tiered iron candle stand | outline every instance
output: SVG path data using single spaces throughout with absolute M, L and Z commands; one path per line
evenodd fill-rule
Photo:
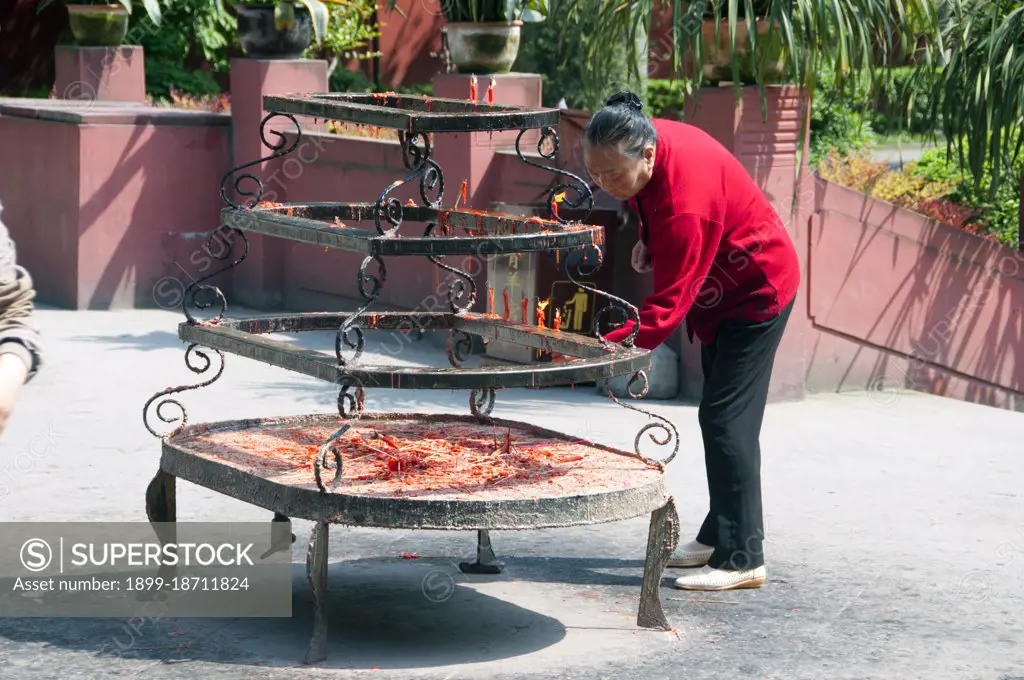
M 326 659 L 327 532 L 330 524 L 386 528 L 478 531 L 477 560 L 460 566 L 464 572 L 499 572 L 488 530 L 517 530 L 585 525 L 652 516 L 637 623 L 640 627 L 670 629 L 660 604 L 659 586 L 668 559 L 679 539 L 675 505 L 664 485 L 664 468 L 678 452 L 678 434 L 668 421 L 607 395 L 621 405 L 658 419 L 638 432 L 632 453 L 585 442 L 598 455 L 617 454 L 629 481 L 595 491 L 582 484 L 567 494 L 533 489 L 519 497 L 478 495 L 463 490 L 416 497 L 363 495 L 345 486 L 341 454 L 330 446 L 357 422 L 383 426 L 398 420 L 438 424 L 481 421 L 561 442 L 570 439 L 562 434 L 490 417 L 499 388 L 565 385 L 630 375 L 630 395 L 640 399 L 646 392 L 649 353 L 631 346 L 637 330 L 620 346 L 603 340 L 599 327 L 615 311 L 638 322 L 636 307 L 583 283 L 588 256 L 600 267 L 603 228 L 561 219 L 555 208 L 547 220 L 440 207 L 445 185 L 441 169 L 432 156 L 432 133 L 519 130 L 515 148 L 522 162 L 556 173 L 548 203 L 590 212 L 593 197 L 585 182 L 572 174 L 527 157 L 520 146 L 526 131 L 539 129 L 538 158 L 551 160 L 557 152 L 558 110 L 489 106 L 461 100 L 332 93 L 263 98 L 266 115 L 259 134 L 273 154 L 232 170 L 222 180 L 222 227 L 233 247 L 219 256 L 226 266 L 194 282 L 186 292 L 178 337 L 188 344 L 185 359 L 192 373 L 213 375 L 197 384 L 170 388 L 153 396 L 144 407 L 145 426 L 163 442 L 160 468 L 145 494 L 150 522 L 175 521 L 175 479 L 180 478 L 274 512 L 275 523 L 297 517 L 315 522 L 307 553 L 307 572 L 314 600 L 315 622 L 306 663 Z M 243 170 L 294 151 L 302 135 L 296 114 L 397 130 L 409 175 L 386 188 L 373 204 L 264 204 L 261 180 Z M 356 279 L 364 302 L 355 313 L 316 313 L 234 320 L 223 319 L 227 304 L 220 289 L 202 282 L 242 262 L 249 251 L 247 232 L 365 254 Z M 567 276 L 577 285 L 611 302 L 594 317 L 595 338 L 513 320 L 504 316 L 468 312 L 477 294 L 472 276 L 444 262 L 446 255 L 480 256 L 555 250 L 564 256 Z M 169 395 L 212 384 L 223 372 L 225 351 L 339 385 L 338 414 L 188 425 L 186 409 Z M 268 428 L 303 424 L 336 430 L 319 448 L 311 470 L 299 477 L 223 460 L 201 446 L 202 435 L 225 430 L 256 432 Z M 450 311 L 425 313 L 369 312 L 386 280 L 385 257 L 424 256 L 456 277 L 447 292 Z M 372 366 L 359 362 L 364 346 L 364 329 L 449 331 L 448 368 Z M 364 412 L 364 388 L 470 389 L 470 416 Z M 571 360 L 549 364 L 499 367 L 463 366 L 475 335 L 566 355 Z M 264 337 L 271 332 L 336 331 L 335 357 Z M 393 195 L 398 187 L 418 181 L 422 205 L 404 204 Z M 639 453 L 644 435 L 672 452 L 658 461 Z M 294 537 L 274 531 L 274 549 L 288 549 Z M 296 127 L 293 139 L 270 126 L 285 119 Z M 174 428 L 163 436 L 150 424 L 152 414 Z M 213 318 L 199 319 L 192 313 L 220 306 Z M 409 222 L 426 226 L 419 237 L 408 232 Z M 250 197 L 243 205 L 231 196 Z

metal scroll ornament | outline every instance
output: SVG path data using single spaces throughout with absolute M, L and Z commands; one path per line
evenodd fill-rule
M 222 375 L 224 368 L 224 354 L 219 350 L 213 350 L 220 359 L 219 367 L 215 374 L 209 379 L 194 385 L 183 385 L 169 388 L 152 396 L 145 404 L 143 410 L 143 417 L 145 426 L 154 437 L 161 438 L 166 435 L 159 434 L 149 421 L 150 413 L 150 406 L 161 397 L 166 397 L 157 404 L 154 412 L 161 422 L 171 424 L 180 423 L 167 434 L 172 433 L 185 426 L 188 421 L 187 411 L 183 405 L 175 399 L 169 398 L 168 395 L 204 387 L 213 383 Z M 185 355 L 186 366 L 194 373 L 201 375 L 209 371 L 213 363 L 206 349 L 197 349 L 198 345 L 192 342 L 187 349 Z M 177 416 L 165 414 L 164 409 L 169 406 L 173 406 L 181 413 Z M 197 361 L 192 363 L 196 357 Z
M 241 196 L 250 196 L 255 197 L 244 206 L 235 202 L 231 199 L 227 188 L 228 180 L 237 173 L 247 168 L 281 157 L 290 153 L 297 147 L 301 139 L 301 128 L 295 117 L 291 114 L 271 112 L 261 122 L 259 130 L 260 139 L 264 145 L 273 151 L 270 155 L 247 163 L 234 168 L 224 175 L 221 182 L 221 195 L 224 202 L 235 209 L 252 208 L 262 200 L 264 193 L 264 186 L 261 180 L 251 173 L 245 173 L 236 177 L 233 184 L 235 193 Z M 289 144 L 286 135 L 278 130 L 269 129 L 270 122 L 277 117 L 287 118 L 295 127 L 296 133 L 294 140 Z M 242 186 L 243 180 L 250 180 L 256 184 L 256 192 L 246 190 Z M 276 137 L 275 141 L 270 141 L 267 135 L 268 131 Z
M 565 262 L 565 272 L 570 281 L 580 288 L 610 300 L 611 304 L 600 309 L 593 315 L 593 331 L 600 341 L 606 341 L 600 330 L 602 321 L 609 315 L 615 312 L 625 313 L 628 322 L 632 322 L 632 329 L 629 335 L 621 341 L 621 345 L 631 348 L 639 330 L 639 311 L 635 306 L 623 299 L 583 283 L 579 279 L 593 277 L 603 264 L 603 254 L 599 246 L 589 244 L 571 251 Z M 586 264 L 588 254 L 596 260 L 596 264 L 590 265 Z
M 580 221 L 585 221 L 589 216 L 594 203 L 593 193 L 587 183 L 583 179 L 569 171 L 535 162 L 525 157 L 521 148 L 521 142 L 528 129 L 520 130 L 516 143 L 516 154 L 524 163 L 569 178 L 569 182 L 558 183 L 550 190 L 547 205 L 552 207 L 556 202 L 556 196 L 564 195 L 557 203 L 572 209 L 584 209 L 585 212 Z M 556 131 L 550 127 L 543 127 L 537 145 L 537 153 L 546 160 L 553 160 L 557 154 L 559 143 L 559 138 Z M 570 222 L 559 215 L 554 209 L 552 218 L 563 224 Z M 551 150 L 544 151 L 544 142 L 551 140 Z
M 477 293 L 476 282 L 469 273 L 451 266 L 444 262 L 444 256 L 427 256 L 430 261 L 439 267 L 453 274 L 455 278 L 448 283 L 447 292 L 448 302 L 452 313 L 461 313 L 469 310 L 475 302 Z M 424 233 L 424 237 L 432 237 L 437 226 L 433 223 L 428 223 Z
M 439 165 L 431 158 L 432 150 L 429 136 L 423 133 L 409 134 L 400 130 L 399 135 L 405 167 L 411 171 L 408 176 L 389 185 L 379 196 L 375 205 L 374 216 L 375 225 L 379 235 L 387 237 L 396 234 L 403 222 L 403 206 L 399 198 L 389 195 L 397 189 L 415 180 L 419 180 L 420 195 L 424 205 L 436 208 L 440 206 L 444 190 L 444 179 Z M 383 227 L 383 222 L 389 224 L 389 228 Z
M 462 364 L 469 355 L 472 349 L 472 336 L 463 331 L 453 329 L 447 344 L 447 353 L 450 364 L 455 368 L 461 368 Z
M 663 469 L 667 465 L 672 462 L 679 450 L 679 438 L 678 431 L 672 423 L 663 417 L 632 405 L 624 403 L 613 395 L 609 381 L 606 386 L 606 393 L 617 404 L 625 408 L 640 412 L 660 422 L 648 423 L 638 432 L 634 441 L 634 450 L 636 455 L 647 464 Z M 649 386 L 648 378 L 644 371 L 638 371 L 627 384 L 627 392 L 635 399 L 640 399 L 646 396 Z M 641 452 L 641 443 L 645 433 L 658 447 L 672 446 L 672 451 L 668 456 L 662 459 L 653 459 L 646 456 Z
M 215 276 L 236 267 L 247 257 L 250 247 L 249 241 L 243 231 L 229 226 L 223 232 L 218 230 L 211 237 L 211 241 L 217 241 L 222 247 L 221 251 L 215 255 L 208 246 L 205 251 L 213 260 L 224 261 L 230 258 L 235 249 L 235 244 L 241 241 L 243 247 L 241 255 L 225 266 L 197 279 L 193 279 L 183 294 L 182 310 L 191 325 L 201 322 L 192 312 L 191 307 L 203 312 L 216 304 L 220 304 L 220 311 L 213 318 L 204 320 L 208 323 L 216 323 L 223 317 L 227 308 L 226 298 L 219 287 L 202 283 Z M 228 234 L 224 239 L 215 238 L 222 233 Z
M 346 423 L 335 432 L 319 447 L 314 460 L 314 475 L 317 486 L 321 493 L 326 493 L 335 490 L 341 481 L 343 472 L 343 462 L 341 452 L 333 444 L 352 427 L 352 423 Z M 349 375 L 343 375 L 339 380 L 340 388 L 338 399 L 339 415 L 345 419 L 358 419 L 363 413 L 365 401 L 365 394 L 362 383 L 356 377 Z M 328 486 L 324 484 L 324 471 L 334 471 L 334 477 Z
M 477 389 L 472 390 L 470 396 L 470 409 L 472 414 L 482 421 L 486 421 L 489 417 L 495 405 L 496 399 L 496 388 L 488 387 L 489 388 Z
M 382 286 L 386 279 L 386 267 L 382 259 L 378 256 L 370 255 L 363 259 L 358 272 L 358 283 L 360 293 L 366 302 L 344 321 L 337 332 L 335 346 L 336 355 L 339 365 L 345 366 L 350 362 L 357 362 L 365 347 L 365 338 L 362 328 L 358 325 L 360 315 L 368 309 L 379 297 Z M 379 275 L 374 275 L 367 272 L 368 266 L 374 261 L 377 265 Z M 343 346 L 354 350 L 354 355 L 348 360 L 343 354 Z

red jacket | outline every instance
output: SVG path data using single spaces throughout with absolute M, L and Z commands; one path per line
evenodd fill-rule
M 699 339 L 705 346 L 714 340 L 719 322 L 725 319 L 765 321 L 780 313 L 794 298 L 800 281 L 799 262 L 793 242 L 773 207 L 740 162 L 708 134 L 695 127 L 675 121 L 654 119 L 658 140 L 652 178 L 629 204 L 641 219 L 641 237 L 649 247 L 655 287 L 640 309 L 640 330 L 633 344 L 644 349 L 655 349 L 686 319 Z M 632 321 L 604 336 L 612 342 L 621 342 L 632 329 Z

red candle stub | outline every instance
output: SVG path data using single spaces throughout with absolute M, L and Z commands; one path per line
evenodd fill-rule
M 528 297 L 524 296 L 521 302 L 521 320 L 523 324 L 528 324 L 528 311 L 529 301 Z
M 477 79 L 475 75 L 471 76 L 470 83 L 470 101 L 475 102 L 477 101 Z
M 494 314 L 494 291 L 492 287 L 488 286 L 488 315 L 491 316 Z
M 509 293 L 507 287 L 503 292 L 504 312 L 503 319 L 509 322 L 510 316 Z
M 553 327 L 555 331 L 560 331 L 561 319 L 560 311 L 557 307 L 555 310 L 553 322 Z
M 495 79 L 492 77 L 489 82 L 487 93 L 487 102 L 489 106 L 493 106 L 494 102 L 494 91 L 496 83 Z

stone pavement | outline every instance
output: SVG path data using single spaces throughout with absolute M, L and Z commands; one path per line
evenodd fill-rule
M 762 589 L 712 595 L 661 589 L 673 633 L 637 630 L 635 621 L 648 519 L 550 531 L 496 532 L 491 537 L 508 570 L 497 577 L 465 577 L 453 565 L 474 552 L 474 534 L 333 528 L 331 544 L 330 658 L 315 668 L 300 664 L 313 621 L 302 565 L 309 523 L 296 521 L 293 619 L 165 619 L 130 630 L 117 619 L 0 619 L 0 680 L 131 678 L 190 680 L 334 678 L 514 679 L 841 678 L 974 678 L 995 680 L 1024 677 L 1024 489 L 1024 418 L 1019 414 L 918 394 L 815 395 L 801 402 L 770 404 L 763 431 L 763 470 L 769 583 Z M 162 311 L 76 312 L 40 310 L 47 346 L 46 367 L 26 390 L 0 445 L 0 516 L 4 521 L 145 520 L 143 493 L 157 466 L 160 445 L 143 427 L 142 406 L 156 391 L 193 380 L 175 331 L 180 315 Z M 230 356 L 220 381 L 183 397 L 191 422 L 333 410 L 336 395 L 330 385 Z M 628 449 L 644 417 L 616 406 L 588 388 L 501 392 L 494 415 L 520 419 Z M 684 541 L 693 535 L 706 509 L 707 497 L 695 407 L 653 401 L 650 405 L 680 427 L 682 450 L 667 474 L 679 504 Z M 185 483 L 178 484 L 178 520 L 270 520 L 269 513 Z M 467 395 L 458 392 L 369 391 L 368 408 L 467 413 Z M 422 342 L 409 344 L 396 360 L 442 364 L 444 355 Z M 330 351 L 333 335 L 303 337 L 303 343 Z M 423 559 L 402 560 L 401 552 L 417 552 Z

